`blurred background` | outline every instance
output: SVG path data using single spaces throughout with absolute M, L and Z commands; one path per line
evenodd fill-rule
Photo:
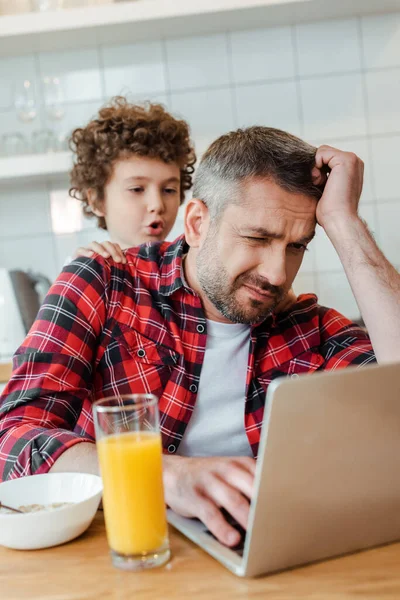
M 76 248 L 91 241 L 107 239 L 107 233 L 97 229 L 95 220 L 83 220 L 79 203 L 68 196 L 68 173 L 72 162 L 66 143 L 71 130 L 86 123 L 111 96 L 122 94 L 134 101 L 150 100 L 162 103 L 174 114 L 189 121 L 199 156 L 218 135 L 241 126 L 258 124 L 282 128 L 316 145 L 329 144 L 357 153 L 365 162 L 365 180 L 360 209 L 385 254 L 396 267 L 400 267 L 400 194 L 397 178 L 400 168 L 400 5 L 394 13 L 395 2 L 387 3 L 367 0 L 350 14 L 347 4 L 338 2 L 334 10 L 324 1 L 305 0 L 274 2 L 238 2 L 234 0 L 195 1 L 141 0 L 119 3 L 37 0 L 0 1 L 0 268 L 34 270 L 53 280 Z M 352 319 L 360 315 L 338 258 L 321 229 L 307 254 L 296 282 L 296 292 L 316 292 L 322 304 L 333 306 Z M 181 214 L 170 238 L 183 231 Z M 4 311 L 0 327 L 5 331 L 7 316 Z

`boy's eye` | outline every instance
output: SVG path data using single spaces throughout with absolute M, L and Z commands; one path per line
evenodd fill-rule
M 143 192 L 144 190 L 145 189 L 141 186 L 136 186 L 134 187 L 129 189 L 129 191 L 137 193 Z
M 173 188 L 165 188 L 165 193 L 170 194 L 174 194 L 178 193 L 178 190 L 177 190 Z

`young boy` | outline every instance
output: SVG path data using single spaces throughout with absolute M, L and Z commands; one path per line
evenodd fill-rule
M 148 103 L 143 106 L 130 104 L 125 98 L 117 97 L 99 111 L 98 117 L 84 127 L 76 129 L 71 135 L 70 146 L 76 156 L 75 164 L 71 172 L 71 184 L 70 195 L 82 202 L 84 215 L 97 218 L 99 227 L 109 232 L 110 242 L 99 243 L 93 242 L 86 248 L 79 248 L 76 254 L 90 257 L 96 252 L 107 258 L 111 255 L 115 260 L 126 262 L 121 250 L 150 241 L 161 241 L 165 239 L 173 227 L 179 207 L 183 201 L 185 191 L 191 188 L 196 157 L 189 135 L 189 126 L 185 121 L 174 118 L 161 105 Z

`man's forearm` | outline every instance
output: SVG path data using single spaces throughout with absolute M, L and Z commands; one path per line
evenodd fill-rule
M 98 458 L 95 443 L 81 442 L 69 448 L 61 454 L 50 469 L 49 472 L 76 472 L 89 473 L 98 475 L 99 473 Z
M 330 223 L 325 230 L 339 255 L 370 336 L 378 363 L 400 361 L 400 275 L 384 256 L 377 246 L 365 223 L 359 217 Z

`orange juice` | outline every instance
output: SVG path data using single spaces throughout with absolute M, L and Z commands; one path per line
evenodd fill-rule
M 167 540 L 166 512 L 163 492 L 161 435 L 157 433 L 149 432 L 132 432 L 107 436 L 98 441 L 97 445 L 104 490 L 103 501 L 108 541 L 110 548 L 120 554 L 135 555 L 160 549 Z

